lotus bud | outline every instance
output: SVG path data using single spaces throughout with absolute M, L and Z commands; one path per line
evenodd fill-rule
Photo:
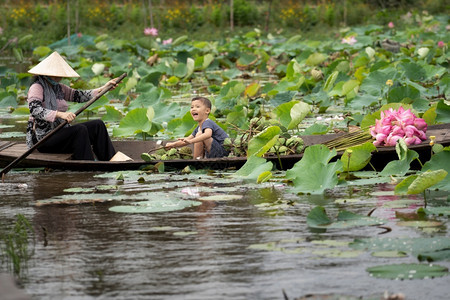
M 425 47 L 421 47 L 423 48 L 419 48 L 418 51 L 417 51 L 420 58 L 423 58 L 427 56 L 429 52 L 429 48 Z
M 311 70 L 311 74 L 313 78 L 317 81 L 318 81 L 322 80 L 324 76 L 322 71 L 314 68 L 314 69 Z
M 434 136 L 430 136 L 430 144 L 429 142 L 430 146 L 432 146 L 436 143 L 435 142 L 436 137 Z

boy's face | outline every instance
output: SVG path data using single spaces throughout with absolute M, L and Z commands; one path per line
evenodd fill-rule
M 205 106 L 202 101 L 198 100 L 195 100 L 191 102 L 191 107 L 190 111 L 193 118 L 196 122 L 200 122 L 205 120 L 207 119 L 210 112 L 210 109 Z

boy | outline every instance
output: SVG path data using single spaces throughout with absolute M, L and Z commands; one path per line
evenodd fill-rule
M 208 118 L 211 108 L 211 104 L 210 100 L 204 97 L 194 97 L 191 102 L 191 107 L 190 112 L 193 118 L 198 124 L 198 125 L 190 136 L 186 138 L 178 138 L 178 141 L 166 144 L 165 147 L 167 149 L 185 146 L 190 144 L 194 144 L 193 158 L 199 159 L 204 157 L 209 158 L 228 156 L 228 152 L 223 148 L 223 142 L 229 135 L 213 121 Z

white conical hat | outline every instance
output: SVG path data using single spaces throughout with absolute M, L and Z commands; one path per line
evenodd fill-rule
M 70 67 L 70 65 L 61 57 L 59 53 L 55 51 L 37 65 L 28 71 L 30 74 L 51 76 L 58 77 L 80 77 L 80 75 Z

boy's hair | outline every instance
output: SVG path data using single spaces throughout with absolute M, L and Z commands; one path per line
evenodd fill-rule
M 204 97 L 199 97 L 201 96 L 192 98 L 191 102 L 196 100 L 201 101 L 203 105 L 204 105 L 211 110 L 212 106 L 211 102 L 208 98 Z

